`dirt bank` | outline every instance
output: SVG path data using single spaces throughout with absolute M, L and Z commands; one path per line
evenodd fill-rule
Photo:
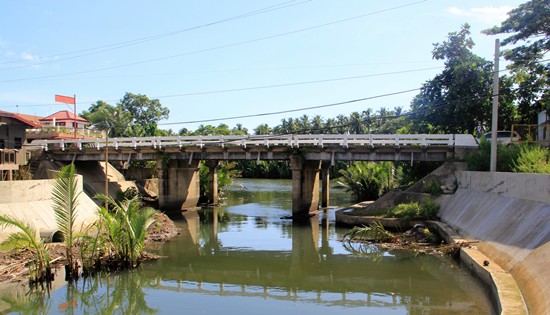
M 15 282 L 26 284 L 28 279 L 29 273 L 28 262 L 34 259 L 32 251 L 26 250 L 13 250 L 0 252 L 0 286 Z M 156 221 L 149 229 L 145 242 L 146 246 L 156 246 L 179 234 L 179 230 L 171 219 L 166 214 L 160 213 L 154 216 Z M 52 264 L 54 270 L 63 266 L 65 262 L 66 253 L 64 244 L 60 243 L 49 243 L 48 250 Z

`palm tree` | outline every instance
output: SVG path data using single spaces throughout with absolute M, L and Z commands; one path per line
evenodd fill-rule
M 10 226 L 18 228 L 20 232 L 13 233 L 9 235 L 7 240 L 2 243 L 2 248 L 23 248 L 30 249 L 33 253 L 35 257 L 34 266 L 34 270 L 31 269 L 31 281 L 36 283 L 44 280 L 48 282 L 52 280 L 51 275 L 50 258 L 44 240 L 40 238 L 36 230 L 30 225 L 7 215 L 0 215 L 0 227 L 3 228 Z
M 55 183 L 52 192 L 53 207 L 58 229 L 63 233 L 66 247 L 66 253 L 67 263 L 65 266 L 67 280 L 78 278 L 78 266 L 73 254 L 74 236 L 74 230 L 77 213 L 78 199 L 80 193 L 77 189 L 76 169 L 73 163 L 62 168 L 57 175 Z
M 106 201 L 113 211 L 102 208 L 98 211 L 106 229 L 107 236 L 113 247 L 118 260 L 122 263 L 124 267 L 135 268 L 139 263 L 139 259 L 143 253 L 143 248 L 148 229 L 155 221 L 152 216 L 158 212 L 150 207 L 142 207 L 138 197 L 130 199 L 124 199 L 120 201 L 114 201 L 111 197 L 103 195 L 95 196 Z

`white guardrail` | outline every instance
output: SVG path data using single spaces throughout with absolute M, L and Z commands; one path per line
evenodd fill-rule
M 76 139 L 48 140 L 35 140 L 25 146 L 30 149 L 39 149 L 47 151 L 54 149 L 64 150 L 69 147 L 81 149 L 86 148 L 93 148 L 100 150 L 106 146 L 116 149 L 123 148 L 151 148 L 155 149 L 196 146 L 201 148 L 205 146 L 240 146 L 245 148 L 249 146 L 285 146 L 289 147 L 312 146 L 322 147 L 326 145 L 347 147 L 352 146 L 382 146 L 386 145 L 399 146 L 407 145 L 418 146 L 455 146 L 455 135 L 449 134 L 359 134 L 334 135 L 330 134 L 317 134 L 315 135 L 259 135 L 237 136 L 179 136 L 157 137 L 112 138 Z

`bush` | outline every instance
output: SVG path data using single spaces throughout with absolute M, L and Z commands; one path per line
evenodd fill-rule
M 405 204 L 400 204 L 396 207 L 391 210 L 390 211 L 389 216 L 393 217 L 400 218 L 407 221 L 412 219 L 415 217 L 419 216 L 420 210 L 420 206 L 416 203 L 403 203 Z
M 389 210 L 387 216 L 390 217 L 400 218 L 404 220 L 409 221 L 415 218 L 436 219 L 439 210 L 439 206 L 431 199 L 425 199 L 420 206 L 417 202 L 411 203 L 406 203 L 400 204 L 394 208 Z
M 441 187 L 441 183 L 436 179 L 432 180 L 430 180 L 423 183 L 422 192 L 431 194 L 432 195 L 437 196 L 442 195 L 443 191 Z
M 539 146 L 529 145 L 521 145 L 519 155 L 513 163 L 513 172 L 530 173 L 537 173 L 550 174 L 550 154 L 548 149 Z
M 439 211 L 439 206 L 433 199 L 427 198 L 428 199 L 424 199 L 422 204 L 420 208 L 419 216 L 424 217 L 428 219 L 436 219 Z
M 469 171 L 489 171 L 490 169 L 491 143 L 482 138 L 479 147 L 479 151 L 469 154 L 466 159 Z M 497 171 L 502 172 L 512 172 L 514 161 L 518 158 L 520 151 L 520 146 L 516 145 L 511 145 L 507 146 L 501 145 L 497 145 Z

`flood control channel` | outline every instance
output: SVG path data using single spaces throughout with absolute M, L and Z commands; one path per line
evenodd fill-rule
M 229 190 L 223 207 L 186 212 L 174 218 L 182 233 L 153 252 L 167 258 L 144 263 L 139 270 L 79 282 L 74 286 L 64 286 L 52 292 L 51 297 L 42 296 L 34 309 L 53 314 L 69 312 L 79 314 L 100 312 L 122 314 L 156 313 L 161 314 L 340 314 L 492 314 L 493 310 L 486 292 L 479 282 L 450 258 L 414 254 L 403 251 L 384 251 L 375 246 L 348 243 L 339 241 L 348 229 L 334 227 L 334 208 L 301 226 L 283 218 L 291 214 L 291 182 L 286 180 L 257 180 L 241 179 Z M 332 189 L 330 203 L 348 207 L 352 202 L 346 193 Z

